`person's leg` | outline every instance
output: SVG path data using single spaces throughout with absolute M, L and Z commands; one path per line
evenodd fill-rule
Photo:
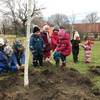
M 73 57 L 73 61 L 76 62 L 77 56 L 76 55 L 76 51 L 74 47 L 72 50 Z
M 47 51 L 45 54 L 45 60 L 49 62 L 50 60 L 50 51 Z
M 90 63 L 91 61 L 91 52 L 89 51 L 85 51 L 85 63 Z
M 53 57 L 56 63 L 57 68 L 58 67 L 60 63 L 60 53 L 59 52 L 55 52 L 53 55 Z
M 58 60 L 55 60 L 56 64 L 56 67 L 58 67 L 60 63 L 60 59 L 56 59 Z
M 18 65 L 21 66 L 20 59 L 17 59 Z
M 76 48 L 73 48 L 72 52 L 73 54 L 73 58 L 75 64 L 76 62 L 77 64 L 78 60 L 79 48 L 75 47 Z
M 33 56 L 33 67 L 37 67 L 38 65 L 38 57 L 34 55 Z
M 1 67 L 0 70 L 0 74 L 5 73 L 6 73 L 11 70 L 9 68 L 8 66 L 4 66 L 6 67 Z
M 64 68 L 66 65 L 66 56 L 65 56 L 61 54 L 61 60 L 62 62 L 61 69 L 65 69 Z
M 78 58 L 79 52 L 79 46 L 77 46 L 76 53 L 76 62 L 78 62 Z
M 39 65 L 42 66 L 43 66 L 43 55 L 40 55 L 39 58 Z

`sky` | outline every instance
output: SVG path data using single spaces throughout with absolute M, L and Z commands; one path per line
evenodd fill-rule
M 84 19 L 86 15 L 92 12 L 97 12 L 100 17 L 100 0 L 36 0 L 38 4 L 39 7 L 43 7 L 46 9 L 42 10 L 42 15 L 43 13 L 44 18 L 48 18 L 49 17 L 53 14 L 59 13 L 64 14 L 70 17 L 73 15 L 75 16 L 75 20 L 78 20 L 76 21 Z M 22 0 L 24 1 L 26 0 Z
M 43 10 L 43 12 L 42 12 L 44 17 L 48 17 L 53 14 L 58 13 L 67 14 L 65 15 L 72 16 L 72 14 L 76 15 L 78 19 L 79 18 L 82 18 L 89 13 L 94 12 L 98 12 L 99 15 L 100 13 L 100 0 L 38 0 L 38 3 L 47 9 Z

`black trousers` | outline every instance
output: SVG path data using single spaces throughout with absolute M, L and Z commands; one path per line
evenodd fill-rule
M 43 66 L 43 55 L 33 55 L 33 67 L 42 66 Z
M 78 62 L 78 58 L 79 50 L 79 46 L 74 46 L 76 47 L 72 47 L 72 49 L 73 59 L 75 63 Z

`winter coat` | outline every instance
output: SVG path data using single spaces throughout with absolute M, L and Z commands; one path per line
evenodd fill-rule
M 60 37 L 62 38 L 59 38 L 59 43 L 56 49 L 56 50 L 62 54 L 62 55 L 67 56 L 71 54 L 71 49 L 70 36 L 68 33 L 64 33 L 66 34 L 62 34 L 64 35 Z
M 8 71 L 9 69 L 9 62 L 7 58 L 7 57 L 3 51 L 0 51 L 0 73 L 5 72 L 3 71 Z
M 91 62 L 91 52 L 92 46 L 87 44 L 81 46 L 84 48 L 84 52 L 85 60 L 84 58 L 85 62 Z
M 72 47 L 72 49 L 79 47 L 80 40 L 76 40 L 72 39 L 71 41 Z
M 17 66 L 15 65 L 18 65 L 18 62 L 16 57 L 14 53 L 13 53 L 11 57 L 8 58 L 9 62 L 9 70 L 13 72 L 16 72 L 17 70 Z
M 20 52 L 14 52 L 13 56 L 16 58 L 15 62 L 16 60 L 16 64 L 17 62 L 19 66 L 20 65 L 25 64 L 25 52 L 24 51 Z
M 51 38 L 51 49 L 54 51 L 57 46 L 59 41 L 59 37 L 57 33 L 52 33 Z
M 72 41 L 71 39 L 72 47 L 73 50 L 79 48 L 80 39 L 80 35 L 79 34 L 76 30 L 73 36 L 73 37 Z
M 50 48 L 51 44 L 51 40 L 49 34 L 45 32 L 42 32 L 41 35 L 44 41 L 45 46 L 44 51 L 45 52 L 50 52 L 51 46 Z
M 13 52 L 12 56 L 8 57 L 5 53 L 0 51 L 0 73 L 10 71 L 14 72 L 17 71 L 17 67 L 16 66 L 18 63 L 16 58 Z
M 44 42 L 41 36 L 38 36 L 33 34 L 30 39 L 30 46 L 29 46 L 31 51 L 34 56 L 38 56 L 43 55 L 43 51 L 45 46 L 44 43 Z

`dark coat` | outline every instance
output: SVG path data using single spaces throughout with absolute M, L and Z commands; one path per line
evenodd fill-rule
M 29 46 L 31 51 L 33 55 L 39 56 L 43 54 L 44 46 L 45 48 L 44 42 L 41 36 L 38 36 L 33 34 L 30 39 L 30 46 Z

